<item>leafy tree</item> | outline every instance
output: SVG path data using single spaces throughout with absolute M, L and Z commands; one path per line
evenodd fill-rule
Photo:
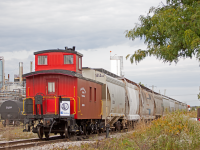
M 173 62 L 177 63 L 180 58 L 185 58 L 190 57 L 188 58 L 197 57 L 200 61 L 200 49 L 199 45 L 200 41 L 200 0 L 167 0 L 165 4 L 159 4 L 163 6 L 151 7 L 147 16 L 140 16 L 139 19 L 140 23 L 136 24 L 134 28 L 126 32 L 126 37 L 134 40 L 138 38 L 144 39 L 144 43 L 147 44 L 147 49 L 143 50 L 139 49 L 133 54 L 129 54 L 125 57 L 128 59 L 129 57 L 132 64 L 135 61 L 136 64 L 148 56 L 156 56 L 156 58 L 170 63 Z

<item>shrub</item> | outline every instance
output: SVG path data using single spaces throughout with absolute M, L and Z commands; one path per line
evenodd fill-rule
M 196 112 L 191 112 L 187 113 L 186 111 L 177 111 L 172 113 L 168 113 L 167 115 L 160 118 L 151 122 L 147 122 L 141 121 L 136 125 L 134 132 L 124 135 L 120 136 L 119 138 L 115 138 L 105 139 L 101 141 L 96 141 L 95 144 L 84 144 L 80 147 L 71 147 L 68 149 L 84 149 L 82 150 L 91 149 L 100 149 L 104 150 L 113 149 L 117 150 L 120 149 L 125 149 L 130 150 L 128 149 L 149 150 L 172 150 L 187 149 L 191 150 L 200 148 L 200 123 L 196 121 L 191 119 L 191 115 L 193 118 L 196 114 Z

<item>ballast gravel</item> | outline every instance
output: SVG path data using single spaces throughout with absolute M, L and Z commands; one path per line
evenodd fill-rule
M 74 146 L 81 146 L 83 144 L 87 144 L 85 143 L 91 144 L 95 143 L 97 140 L 101 140 L 105 139 L 105 135 L 101 135 L 103 136 L 98 136 L 94 137 L 91 139 L 88 140 L 90 141 L 71 141 L 65 142 L 53 143 L 53 142 L 52 140 L 52 144 L 49 144 L 41 146 L 37 146 L 29 148 L 22 149 L 25 150 L 49 150 L 60 149 L 64 149 Z M 110 135 L 110 138 L 119 138 L 121 135 L 133 132 L 134 131 L 129 131 L 131 132 L 121 133 L 117 133 L 113 135 Z M 22 150 L 21 148 L 20 150 Z

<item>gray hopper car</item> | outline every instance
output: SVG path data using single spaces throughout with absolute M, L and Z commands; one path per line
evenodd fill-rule
M 108 71 L 101 68 L 89 68 L 85 67 L 83 70 L 83 76 L 103 83 L 102 94 L 102 104 L 103 102 L 102 108 L 103 112 L 102 119 L 104 119 L 106 124 L 110 124 L 111 127 L 116 125 L 119 121 L 122 127 L 128 126 L 132 126 L 133 124 L 141 119 L 146 120 L 150 120 L 155 119 L 167 114 L 167 112 L 173 112 L 179 110 L 187 110 L 187 104 L 178 101 L 169 97 L 159 94 L 144 86 L 138 84 L 126 78 L 118 76 Z
M 0 119 L 4 122 L 2 122 L 4 126 L 9 125 L 16 125 L 16 126 L 20 124 L 20 122 L 23 122 L 25 117 L 26 116 L 22 114 L 23 110 L 23 102 L 17 101 L 8 100 L 8 101 L 3 102 L 1 106 L 0 107 L 0 111 L 1 117 Z

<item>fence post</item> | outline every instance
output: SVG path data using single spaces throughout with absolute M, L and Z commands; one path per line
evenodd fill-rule
M 108 123 L 106 126 L 106 138 L 109 138 L 109 131 L 110 125 Z
M 200 108 L 198 108 L 197 111 L 197 121 L 200 121 L 199 118 L 200 120 Z

